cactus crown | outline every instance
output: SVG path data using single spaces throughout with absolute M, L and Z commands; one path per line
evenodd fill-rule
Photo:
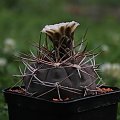
M 45 40 L 45 45 L 41 45 L 41 37 L 39 44 L 34 45 L 37 49 L 37 53 L 39 54 L 35 55 L 31 50 L 31 55 L 24 54 L 24 55 L 20 57 L 22 62 L 25 66 L 25 69 L 23 73 L 20 67 L 20 69 L 21 75 L 15 75 L 19 77 L 21 77 L 25 86 L 25 93 L 30 96 L 33 96 L 38 98 L 42 98 L 50 100 L 56 99 L 60 101 L 66 100 L 67 98 L 70 99 L 78 97 L 81 97 L 89 95 L 93 95 L 97 94 L 98 90 L 97 88 L 101 86 L 102 80 L 96 71 L 97 71 L 98 67 L 95 62 L 95 57 L 99 54 L 93 53 L 93 50 L 89 51 L 86 51 L 86 47 L 83 48 L 84 41 L 85 36 L 82 37 L 82 41 L 77 45 L 75 47 L 74 40 L 74 32 L 77 27 L 80 24 L 72 20 L 72 22 L 60 23 L 61 24 L 49 25 L 45 26 L 41 32 L 41 33 L 45 33 L 47 37 Z M 48 45 L 48 41 L 49 39 L 52 43 L 52 48 L 49 49 Z M 75 50 L 78 46 L 79 48 L 78 52 Z

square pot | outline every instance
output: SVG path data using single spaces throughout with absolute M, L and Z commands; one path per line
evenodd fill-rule
M 82 98 L 60 102 L 50 101 L 42 99 L 39 98 L 39 99 L 31 97 L 16 93 L 8 91 L 8 89 L 6 89 L 3 91 L 5 98 L 6 103 L 8 104 L 9 120 L 52 120 L 65 120 L 63 119 L 70 120 L 116 120 L 117 118 L 117 111 L 118 103 L 120 99 L 120 91 L 118 88 L 114 87 L 108 87 L 113 89 L 113 91 L 108 93 L 102 94 L 101 95 L 89 96 Z M 16 87 L 12 89 L 17 89 L 17 87 Z

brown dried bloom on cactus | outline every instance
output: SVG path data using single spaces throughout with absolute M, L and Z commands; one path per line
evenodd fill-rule
M 68 37 L 72 35 L 74 32 L 76 28 L 79 24 L 78 22 L 73 21 L 71 22 L 62 23 L 51 25 L 47 25 L 43 28 L 42 32 L 47 34 L 50 38 L 55 39 L 56 39 L 57 36 L 61 37 L 65 36 L 69 36 Z

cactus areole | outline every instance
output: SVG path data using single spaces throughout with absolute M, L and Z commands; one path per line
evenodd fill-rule
M 24 56 L 21 56 L 21 60 L 25 67 L 24 73 L 22 72 L 22 77 L 24 82 L 25 90 L 26 94 L 34 97 L 47 99 L 48 100 L 55 100 L 62 101 L 68 99 L 73 99 L 77 97 L 82 97 L 90 95 L 94 95 L 98 93 L 98 88 L 102 82 L 102 80 L 96 71 L 98 66 L 95 63 L 95 57 L 99 54 L 93 53 L 93 50 L 87 51 L 86 49 L 86 45 L 84 48 L 83 45 L 85 41 L 85 34 L 82 38 L 82 39 L 78 45 L 75 45 L 74 40 L 74 33 L 79 24 L 78 22 L 73 21 L 71 22 L 62 23 L 51 25 L 47 25 L 42 29 L 39 43 L 35 45 L 35 46 L 37 50 L 37 55 L 35 55 L 31 50 L 31 55 L 24 54 Z M 42 39 L 41 35 L 42 35 L 45 34 L 46 38 Z

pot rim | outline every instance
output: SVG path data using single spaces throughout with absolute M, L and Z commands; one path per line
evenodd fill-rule
M 71 103 L 76 102 L 80 100 L 82 101 L 88 99 L 92 98 L 91 99 L 93 98 L 100 97 L 112 94 L 120 93 L 120 89 L 116 87 L 106 86 L 101 86 L 107 88 L 112 88 L 113 90 L 113 91 L 101 94 L 87 96 L 79 98 L 79 97 L 64 101 L 53 101 L 42 98 L 38 98 L 25 95 L 24 95 L 20 93 L 8 91 L 10 88 L 11 87 L 3 89 L 2 91 L 5 95 L 5 93 L 9 93 L 13 95 L 18 95 L 29 98 L 38 100 L 42 100 L 50 103 L 56 103 L 60 104 L 63 103 L 61 104 L 66 103 Z M 16 88 L 19 86 L 16 86 L 12 88 Z

